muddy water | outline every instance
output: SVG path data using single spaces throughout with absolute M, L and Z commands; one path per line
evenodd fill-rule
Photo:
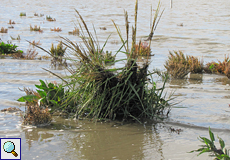
M 74 121 L 55 116 L 51 126 L 36 128 L 28 126 L 21 126 L 20 115 L 0 113 L 0 137 L 22 137 L 22 159 L 142 159 L 182 159 L 212 159 L 205 155 L 198 157 L 194 154 L 186 153 L 199 147 L 198 135 L 208 136 L 208 127 L 213 128 L 214 133 L 224 139 L 230 149 L 230 111 L 229 104 L 230 82 L 225 76 L 204 74 L 202 75 L 191 75 L 185 80 L 170 81 L 167 85 L 168 92 L 175 91 L 176 98 L 174 102 L 181 102 L 172 109 L 169 118 L 162 123 L 154 124 L 128 124 L 124 125 L 114 122 L 99 123 L 95 124 L 86 120 Z M 133 22 L 134 6 L 135 1 L 106 0 L 93 1 L 63 0 L 36 1 L 16 0 L 1 0 L 0 11 L 0 27 L 8 27 L 9 18 L 16 22 L 13 29 L 9 29 L 7 34 L 0 33 L 0 38 L 4 41 L 11 40 L 10 36 L 15 37 L 20 35 L 21 41 L 11 41 L 25 51 L 30 47 L 27 41 L 40 41 L 42 47 L 49 49 L 52 43 L 57 44 L 57 40 L 60 40 L 59 36 L 63 36 L 78 42 L 80 38 L 67 34 L 74 29 L 77 18 L 74 9 L 79 10 L 92 30 L 92 22 L 97 30 L 99 41 L 103 44 L 107 37 L 112 33 L 106 49 L 115 52 L 121 45 L 111 20 L 112 18 L 119 26 L 124 34 L 124 22 L 123 9 L 128 10 L 131 24 Z M 151 48 L 155 56 L 151 58 L 152 62 L 150 68 L 164 69 L 163 65 L 168 55 L 168 50 L 182 50 L 186 54 L 203 58 L 205 62 L 213 60 L 222 60 L 229 51 L 230 45 L 229 15 L 230 2 L 223 0 L 198 0 L 191 1 L 179 0 L 173 0 L 173 8 L 169 8 L 169 0 L 162 0 L 162 7 L 165 11 L 155 33 Z M 57 78 L 44 71 L 42 67 L 50 69 L 55 72 L 62 75 L 66 74 L 64 70 L 54 70 L 49 65 L 50 61 L 30 60 L 17 60 L 3 57 L 0 61 L 0 109 L 8 107 L 19 107 L 24 111 L 24 106 L 16 101 L 20 96 L 25 95 L 17 88 L 34 87 L 34 84 L 39 84 L 39 79 L 50 81 L 57 80 Z M 138 20 L 138 39 L 142 39 L 149 34 L 150 4 L 156 9 L 157 1 L 140 1 Z M 29 26 L 39 25 L 44 33 L 30 32 Z M 44 19 L 46 15 L 55 18 L 56 22 L 48 22 Z M 179 134 L 170 131 L 170 127 L 184 130 Z M 62 32 L 52 32 L 49 28 L 60 27 Z M 35 17 L 34 12 L 44 14 L 44 17 Z M 26 12 L 27 17 L 19 17 L 20 12 Z M 100 30 L 100 27 L 106 27 L 108 30 Z M 39 55 L 46 55 L 38 49 Z M 122 58 L 123 54 L 119 54 L 117 58 Z

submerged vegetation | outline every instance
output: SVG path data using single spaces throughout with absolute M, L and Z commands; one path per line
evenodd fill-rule
M 196 150 L 191 151 L 190 153 L 194 152 L 198 152 L 200 153 L 196 156 L 198 156 L 204 153 L 210 153 L 210 155 L 211 157 L 215 157 L 215 160 L 230 160 L 230 150 L 227 150 L 225 147 L 225 143 L 221 138 L 217 136 L 218 140 L 219 138 L 219 143 L 221 148 L 219 149 L 217 149 L 214 143 L 215 139 L 214 135 L 209 127 L 209 133 L 210 139 L 203 137 L 199 137 L 199 140 L 203 143 L 205 144 L 200 146 L 202 146 L 202 147 Z

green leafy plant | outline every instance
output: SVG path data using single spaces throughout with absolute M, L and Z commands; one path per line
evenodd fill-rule
M 60 106 L 65 95 L 64 91 L 64 87 L 63 86 L 52 83 L 50 83 L 46 84 L 43 80 L 40 80 L 41 85 L 35 85 L 38 89 L 36 90 L 38 94 L 33 94 L 35 93 L 30 94 L 26 94 L 28 95 L 22 97 L 17 100 L 20 102 L 27 102 L 38 101 L 38 99 L 40 99 L 41 105 L 44 106 L 48 106 L 52 108 L 53 106 L 55 107 Z
M 24 52 L 20 50 L 17 50 L 17 47 L 19 47 L 13 44 L 7 43 L 9 44 L 2 42 L 0 44 L 0 54 L 8 54 L 19 53 L 17 52 L 22 53 Z
M 191 151 L 190 153 L 195 152 L 201 152 L 196 156 L 198 156 L 204 153 L 210 153 L 210 156 L 215 157 L 215 160 L 230 160 L 230 154 L 229 149 L 228 151 L 225 147 L 225 144 L 223 140 L 219 137 L 217 136 L 219 140 L 219 143 L 221 148 L 219 149 L 217 149 L 214 143 L 215 139 L 214 135 L 211 130 L 209 126 L 209 133 L 210 139 L 203 137 L 199 137 L 199 140 L 203 143 L 205 144 L 200 146 L 202 146 L 202 147 L 196 150 Z
M 47 106 L 43 106 L 38 103 L 41 98 L 41 96 L 38 92 L 28 88 L 24 88 L 24 90 L 23 90 L 26 94 L 26 96 L 24 96 L 18 99 L 19 102 L 26 102 L 25 105 L 25 113 L 21 115 L 23 122 L 24 125 L 49 125 L 52 119 L 52 117 L 49 110 Z

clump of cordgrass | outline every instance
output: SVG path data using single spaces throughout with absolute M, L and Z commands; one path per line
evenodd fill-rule
M 52 16 L 46 16 L 46 20 L 51 22 L 52 21 L 56 21 L 56 19 L 51 17 Z
M 22 16 L 26 16 L 26 13 L 25 12 L 21 12 L 20 14 L 21 18 Z
M 8 31 L 8 29 L 7 29 L 3 27 L 2 27 L 0 31 L 0 33 L 7 33 Z
M 225 71 L 227 66 L 228 66 L 229 62 L 229 57 L 225 57 L 224 61 L 223 62 L 219 61 L 217 62 L 219 63 L 212 61 L 214 62 L 211 62 L 207 63 L 204 69 L 205 72 L 207 73 L 211 73 L 224 74 Z
M 30 31 L 34 31 L 43 32 L 43 30 L 41 30 L 40 26 L 35 25 L 33 28 L 30 24 Z
M 9 20 L 8 24 L 13 25 L 11 24 L 16 24 L 14 21 L 10 20 Z
M 56 28 L 55 26 L 52 30 L 52 28 L 49 29 L 52 31 L 58 32 L 62 31 L 62 29 L 58 27 Z
M 102 48 L 99 46 L 99 42 L 93 37 L 82 17 L 76 9 L 76 11 L 83 25 L 83 27 L 79 23 L 81 30 L 81 36 L 83 44 L 75 43 L 68 39 L 61 37 L 63 39 L 63 43 L 71 52 L 74 57 L 74 59 L 67 55 L 68 60 L 72 61 L 74 67 L 66 67 L 71 74 L 71 75 L 64 79 L 59 76 L 69 89 L 69 93 L 63 107 L 69 107 L 76 111 L 76 116 L 82 116 L 86 115 L 95 119 L 100 118 L 121 119 L 133 119 L 138 120 L 148 118 L 148 119 L 161 118 L 168 115 L 170 110 L 170 106 L 163 93 L 165 86 L 165 81 L 162 88 L 158 89 L 156 88 L 156 84 L 152 79 L 150 88 L 147 81 L 149 75 L 151 78 L 153 73 L 149 73 L 148 69 L 149 65 L 148 58 L 142 66 L 138 66 L 136 62 L 138 55 L 134 52 L 136 43 L 137 19 L 138 1 L 136 1 L 135 10 L 135 23 L 132 34 L 132 44 L 130 49 L 128 44 L 129 34 L 129 25 L 127 12 L 125 12 L 126 22 L 126 40 L 124 40 L 117 25 L 113 22 L 123 45 L 121 47 L 115 55 L 124 48 L 127 59 L 119 60 L 115 62 L 125 60 L 126 64 L 125 67 L 112 69 L 107 68 L 104 62 L 104 48 L 107 42 L 105 42 Z M 150 46 L 153 34 L 159 21 L 159 11 L 160 1 L 154 17 L 151 32 L 148 37 L 149 45 Z M 71 100 L 77 102 L 78 106 L 74 106 L 67 103 Z M 47 52 L 51 56 L 56 57 L 56 55 L 38 46 L 38 47 Z
M 69 34 L 74 35 L 79 35 L 79 29 L 75 27 L 75 28 L 72 32 L 68 32 Z
M 201 59 L 201 61 L 196 57 L 192 56 L 188 56 L 189 70 L 191 73 L 202 73 L 204 68 L 203 66 L 203 62 Z
M 147 42 L 141 42 L 140 40 L 139 44 L 135 44 L 135 48 L 134 53 L 135 54 L 142 56 L 151 56 L 151 49 Z
M 63 58 L 65 54 L 65 52 L 67 48 L 66 46 L 65 48 L 62 42 L 63 41 L 60 41 L 57 46 L 58 47 L 54 47 L 54 44 L 52 43 L 50 51 L 50 53 L 53 58 L 51 61 L 51 64 L 54 66 L 58 65 L 62 65 L 67 66 L 66 59 L 63 59 Z
M 182 51 L 175 51 L 171 52 L 170 50 L 169 54 L 170 54 L 167 61 L 165 63 L 165 65 L 164 65 L 167 70 L 167 72 L 172 76 L 170 77 L 181 79 L 185 77 L 189 72 L 190 67 L 189 64 L 188 60 L 189 60 L 188 56 L 185 56 Z
M 205 72 L 208 73 L 221 74 L 225 74 L 229 79 L 230 77 L 230 72 L 229 68 L 230 64 L 230 61 L 228 56 L 226 56 L 223 62 L 219 61 L 217 62 L 219 63 L 212 61 L 214 62 L 211 62 L 207 63 L 204 69 Z

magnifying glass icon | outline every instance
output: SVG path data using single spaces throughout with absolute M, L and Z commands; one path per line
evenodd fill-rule
M 4 151 L 8 153 L 12 153 L 16 158 L 18 155 L 15 151 L 15 146 L 13 142 L 9 141 L 8 141 L 4 143 L 3 147 Z

